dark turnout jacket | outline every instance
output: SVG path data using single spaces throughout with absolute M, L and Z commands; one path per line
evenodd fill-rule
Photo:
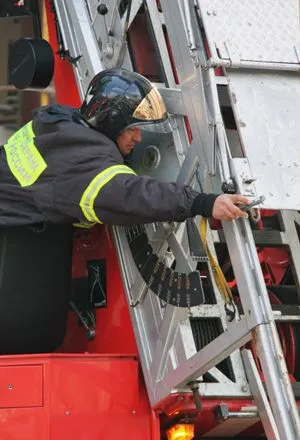
M 196 214 L 210 216 L 216 195 L 200 194 L 190 187 L 173 183 L 165 183 L 146 176 L 137 176 L 132 169 L 124 165 L 124 160 L 115 143 L 100 133 L 82 124 L 77 110 L 64 106 L 53 105 L 37 109 L 33 119 L 10 138 L 1 150 L 0 182 L 1 186 L 0 199 L 0 225 L 9 225 L 32 224 L 46 221 L 54 223 L 76 222 L 101 223 L 117 225 L 149 223 L 159 221 L 182 221 Z

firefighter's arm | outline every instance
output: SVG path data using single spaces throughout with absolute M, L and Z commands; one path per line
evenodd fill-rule
M 50 201 L 51 211 L 55 210 L 68 217 L 77 220 L 87 221 L 91 223 L 102 223 L 114 225 L 141 224 L 163 221 L 183 221 L 188 218 L 197 215 L 225 220 L 247 215 L 241 210 L 234 203 L 247 203 L 247 199 L 242 196 L 234 195 L 220 195 L 199 193 L 189 186 L 172 183 L 162 182 L 146 176 L 138 176 L 128 167 L 124 165 L 113 165 L 99 172 L 94 169 L 87 172 L 79 167 L 74 168 L 69 174 L 65 174 L 56 179 L 51 190 L 52 197 Z
M 165 183 L 146 176 L 139 176 L 131 174 L 119 174 L 103 187 L 95 199 L 94 204 L 95 212 L 99 214 L 99 218 L 105 223 L 117 224 L 128 223 L 136 224 L 141 223 L 148 223 L 160 221 L 182 221 L 192 216 L 191 209 L 194 201 L 199 193 L 195 191 L 190 187 L 181 185 L 174 183 Z M 203 199 L 203 214 L 210 215 L 212 208 L 209 195 L 200 195 Z
M 215 201 L 218 196 L 214 194 L 201 194 L 187 185 L 180 185 L 176 183 L 170 183 L 162 182 L 146 176 L 138 176 L 124 166 L 122 171 L 109 180 L 98 191 L 95 182 L 90 185 L 91 191 L 86 191 L 85 197 L 81 201 L 81 207 L 87 206 L 85 199 L 89 201 L 93 200 L 93 205 L 91 211 L 91 215 L 93 210 L 97 219 L 104 223 L 115 224 L 130 224 L 147 223 L 159 221 L 182 221 L 189 217 L 199 214 L 207 217 L 211 217 Z M 89 221 L 96 220 L 90 216 Z M 97 192 L 96 196 L 90 192 Z
M 124 173 L 120 173 L 114 176 L 110 181 L 105 184 L 94 199 L 94 210 L 98 219 L 104 223 L 117 224 L 130 224 L 148 223 L 160 221 L 182 221 L 195 215 L 202 215 L 210 218 L 215 210 L 216 218 L 227 219 L 246 214 L 234 205 L 234 201 L 228 195 L 219 196 L 214 194 L 204 194 L 193 190 L 190 186 L 171 183 L 162 182 L 146 176 L 138 176 L 129 172 L 128 174 Z M 246 203 L 244 199 L 239 201 Z M 233 196 L 238 198 L 243 196 Z

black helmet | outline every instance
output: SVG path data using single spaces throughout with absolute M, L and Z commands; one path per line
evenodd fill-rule
M 86 93 L 84 101 L 80 109 L 80 112 L 83 118 L 88 124 L 114 141 L 119 134 L 125 129 L 131 127 L 136 126 L 153 131 L 164 132 L 170 132 L 171 130 L 167 112 L 162 97 L 156 88 L 144 77 L 140 74 L 123 69 L 107 69 L 97 74 L 91 82 Z

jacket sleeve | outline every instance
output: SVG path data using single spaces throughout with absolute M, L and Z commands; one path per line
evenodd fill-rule
M 93 223 L 101 223 L 114 225 L 143 224 L 164 221 L 181 221 L 198 214 L 210 217 L 212 212 L 215 195 L 199 193 L 189 186 L 175 183 L 167 183 L 145 176 L 137 176 L 128 166 L 115 164 L 99 172 L 94 169 L 89 171 L 76 170 L 70 175 L 65 175 L 56 180 L 53 186 L 53 195 L 54 205 L 52 209 L 73 219 Z
M 189 217 L 199 214 L 210 216 L 214 200 L 211 200 L 210 196 L 205 194 L 200 194 L 187 185 L 180 185 L 176 183 L 165 183 L 146 176 L 139 176 L 132 174 L 120 173 L 103 186 L 97 195 L 94 200 L 93 208 L 98 220 L 104 223 L 117 225 L 150 223 L 161 221 L 183 221 Z M 196 207 L 196 213 L 192 209 Z

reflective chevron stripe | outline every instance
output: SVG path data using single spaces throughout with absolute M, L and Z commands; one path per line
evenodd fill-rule
M 90 183 L 84 192 L 82 196 L 79 204 L 85 217 L 89 222 L 93 222 L 102 223 L 102 222 L 97 216 L 94 209 L 94 203 L 95 199 L 99 194 L 104 186 L 112 180 L 116 175 L 121 174 L 131 174 L 135 175 L 134 171 L 128 167 L 124 165 L 115 165 L 106 169 L 98 174 Z

